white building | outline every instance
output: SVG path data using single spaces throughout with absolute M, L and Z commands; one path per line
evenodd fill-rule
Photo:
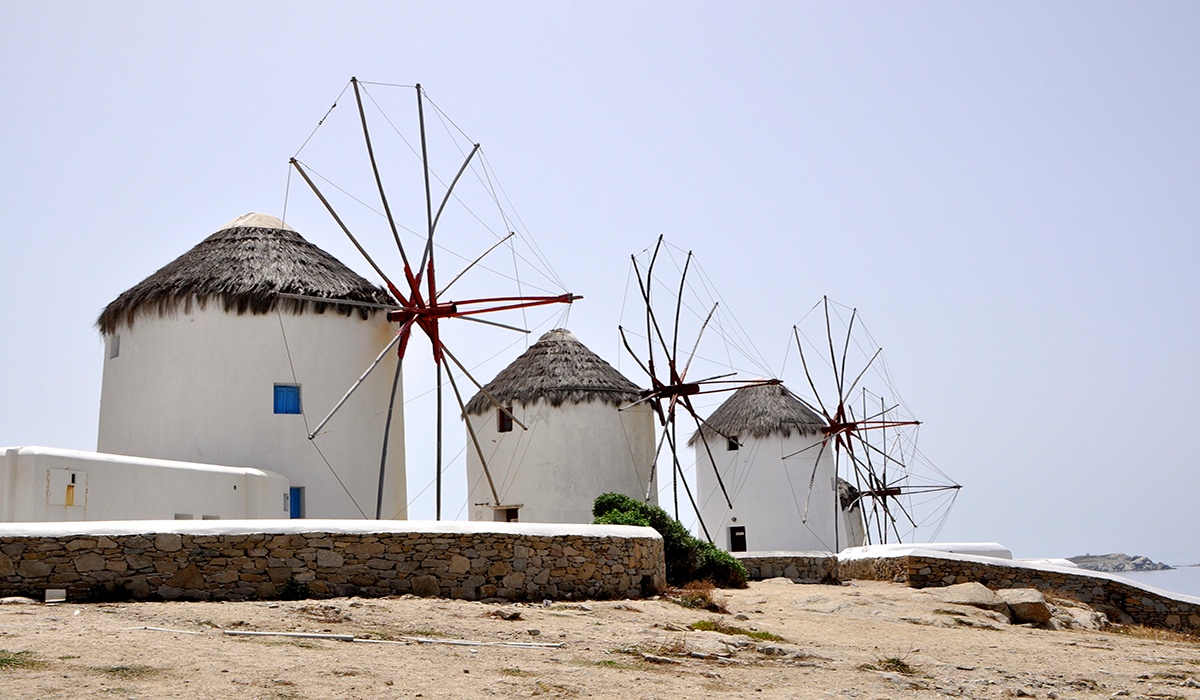
M 862 515 L 854 488 L 836 476 L 832 442 L 822 453 L 825 423 L 822 418 L 790 393 L 782 384 L 742 387 L 716 409 L 703 426 L 689 441 L 696 455 L 698 499 L 701 515 L 716 545 L 728 551 L 836 551 L 863 543 Z M 734 506 L 730 510 L 715 476 L 718 470 Z
M 291 517 L 338 518 L 375 517 L 386 415 L 397 359 L 391 352 L 319 435 L 310 441 L 308 435 L 388 343 L 395 331 L 380 308 L 332 304 L 279 296 L 286 294 L 389 305 L 393 299 L 275 218 L 250 213 L 236 219 L 117 298 L 105 308 L 96 324 L 106 340 L 98 444 L 101 453 L 276 471 L 289 481 Z M 404 518 L 406 502 L 402 402 L 397 396 L 383 472 L 382 518 Z M 181 481 L 169 488 L 193 488 Z
M 655 434 L 652 410 L 645 403 L 623 411 L 618 409 L 639 399 L 640 389 L 566 331 L 560 328 L 547 333 L 505 369 L 465 406 L 468 425 L 467 471 L 471 520 L 578 523 L 592 522 L 592 501 L 602 493 L 617 492 L 656 504 L 658 486 L 651 481 Z M 481 446 L 487 471 L 471 443 L 471 430 Z M 488 395 L 512 412 L 511 419 Z
M 0 448 L 0 522 L 47 522 L 125 520 L 216 520 L 288 517 L 290 506 L 289 481 L 280 474 L 258 469 L 209 465 L 42 447 Z

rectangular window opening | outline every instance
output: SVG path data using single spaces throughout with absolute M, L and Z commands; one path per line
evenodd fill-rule
M 193 514 L 183 513 L 174 513 L 174 520 L 193 520 L 194 518 Z
M 509 406 L 504 409 L 497 408 L 497 428 L 498 432 L 511 432 L 513 429 L 513 420 L 511 414 L 512 410 L 512 406 Z
M 299 385 L 285 384 L 274 384 L 274 414 L 301 414 L 300 388 Z
M 745 526 L 731 526 L 729 529 L 729 552 L 743 552 L 747 551 L 747 546 Z
M 519 522 L 519 506 L 517 507 L 498 507 L 494 508 L 494 521 L 499 522 Z
M 727 451 L 735 451 L 739 450 L 740 444 L 737 440 L 737 438 L 728 438 L 727 443 Z
M 120 334 L 115 334 L 110 338 L 109 345 L 109 359 L 114 359 L 118 357 L 120 353 Z

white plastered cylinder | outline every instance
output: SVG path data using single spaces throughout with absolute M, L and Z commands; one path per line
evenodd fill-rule
M 240 314 L 223 312 L 218 301 L 204 307 L 161 316 L 146 314 L 106 336 L 98 444 L 99 452 L 272 470 L 286 476 L 291 486 L 304 488 L 304 516 L 318 518 L 374 518 L 386 413 L 397 359 L 391 351 L 311 444 L 305 426 L 315 427 L 391 339 L 395 330 L 379 312 L 366 319 L 331 312 Z M 397 396 L 390 432 L 382 517 L 404 519 L 406 498 L 402 396 Z M 304 415 L 274 414 L 274 385 L 299 384 Z
M 657 504 L 657 484 L 650 484 L 655 435 L 653 415 L 645 404 L 623 411 L 606 402 L 563 403 L 558 408 L 541 398 L 531 404 L 515 404 L 512 412 L 527 428 L 514 423 L 510 432 L 500 432 L 496 409 L 467 417 L 478 439 L 500 501 L 496 504 L 476 449 L 468 443 L 467 464 L 471 520 L 495 520 L 495 505 L 519 507 L 517 516 L 521 522 L 563 523 L 591 523 L 593 499 L 604 493 L 617 492 L 643 501 L 649 490 L 651 503 Z
M 730 527 L 745 527 L 747 551 L 838 551 L 842 548 L 860 544 L 861 529 L 842 512 L 835 481 L 834 462 L 829 448 L 820 453 L 821 434 L 807 435 L 794 431 L 787 438 L 779 431 L 763 437 L 740 436 L 740 449 L 730 450 L 725 438 L 709 439 L 712 460 L 699 440 L 693 446 L 696 456 L 698 497 L 702 516 L 715 544 L 726 551 L 730 549 Z M 722 494 L 713 468 L 714 461 L 733 503 L 731 510 Z

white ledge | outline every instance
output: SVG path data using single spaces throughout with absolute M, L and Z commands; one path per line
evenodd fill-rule
M 662 539 L 658 532 L 649 527 L 612 525 L 470 521 L 420 521 L 321 519 L 255 519 L 251 520 L 144 520 L 69 522 L 33 522 L 0 524 L 0 537 L 54 537 L 77 536 L 181 534 L 195 535 L 294 534 L 420 534 L 443 535 L 502 534 L 550 537 L 598 537 Z
M 809 551 L 755 551 L 731 552 L 730 554 L 738 559 L 749 558 L 837 558 L 836 553 L 825 551 L 807 550 Z
M 897 544 L 879 544 L 848 548 L 839 553 L 839 557 L 846 560 L 861 558 L 885 557 L 906 555 L 917 549 L 937 553 L 953 553 L 1008 560 L 1013 560 L 1012 551 L 997 542 L 959 542 L 957 543 L 919 543 Z

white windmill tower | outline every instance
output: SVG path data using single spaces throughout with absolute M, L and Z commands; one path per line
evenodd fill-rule
M 106 306 L 97 323 L 106 345 L 98 439 L 99 452 L 274 470 L 290 479 L 290 510 L 293 517 L 366 518 L 381 498 L 385 517 L 404 517 L 406 498 L 402 413 L 391 413 L 392 449 L 381 458 L 381 441 L 389 415 L 380 410 L 401 387 L 392 385 L 390 371 L 369 376 L 319 440 L 309 442 L 306 409 L 333 405 L 394 334 L 383 309 L 396 304 L 392 298 L 274 217 L 251 213 L 234 220 Z M 394 368 L 398 358 L 388 353 L 380 361 Z
M 862 515 L 851 486 L 837 478 L 831 451 L 818 449 L 825 438 L 826 422 L 780 383 L 742 387 L 716 409 L 690 439 L 699 467 L 696 474 L 701 516 L 714 536 L 714 543 L 729 551 L 835 551 L 863 543 Z M 732 498 L 732 509 L 722 495 L 715 475 L 719 474 Z M 708 444 L 708 450 L 701 446 L 701 431 Z
M 651 409 L 645 403 L 623 411 L 618 409 L 640 399 L 640 389 L 563 328 L 548 332 L 500 373 L 466 404 L 464 414 L 470 439 L 480 447 L 468 452 L 467 463 L 471 520 L 591 523 L 593 499 L 604 493 L 617 492 L 656 504 L 657 490 L 652 471 L 655 431 Z

